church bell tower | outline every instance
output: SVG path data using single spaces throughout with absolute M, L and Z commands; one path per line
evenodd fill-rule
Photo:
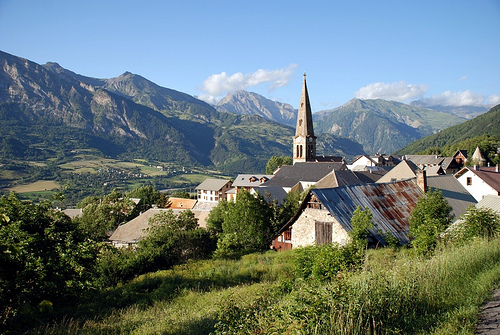
M 304 73 L 303 85 L 297 121 L 295 137 L 293 135 L 293 163 L 315 161 L 316 155 L 316 137 L 314 135 L 312 115 L 306 82 L 306 74 Z

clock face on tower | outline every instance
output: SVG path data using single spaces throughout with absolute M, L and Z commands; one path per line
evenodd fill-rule
M 309 137 L 309 142 L 312 142 L 313 140 L 313 138 L 311 137 Z
M 302 137 L 298 137 L 297 139 L 297 143 L 298 141 L 299 143 L 302 141 Z

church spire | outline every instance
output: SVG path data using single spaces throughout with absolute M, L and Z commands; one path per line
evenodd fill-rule
M 308 93 L 306 81 L 306 74 L 304 73 L 303 85 L 298 115 L 296 130 L 296 136 L 301 135 L 305 137 L 310 136 L 314 136 L 312 117 L 312 115 Z
M 314 135 L 312 115 L 306 82 L 306 75 L 304 72 L 303 86 L 297 120 L 296 132 L 293 138 L 293 157 L 294 163 L 299 162 L 314 161 L 316 156 L 316 137 Z

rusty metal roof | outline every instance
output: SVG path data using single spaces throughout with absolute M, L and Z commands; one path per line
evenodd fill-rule
M 402 181 L 398 182 L 385 184 L 364 184 L 325 189 L 314 189 L 310 192 L 315 195 L 335 219 L 348 231 L 352 231 L 351 222 L 351 218 L 358 205 L 363 209 L 368 206 L 372 214 L 374 226 L 370 232 L 373 237 L 384 243 L 384 235 L 388 232 L 405 244 L 409 242 L 409 219 L 411 210 L 415 207 L 418 200 L 422 194 L 422 190 L 414 183 L 410 181 Z

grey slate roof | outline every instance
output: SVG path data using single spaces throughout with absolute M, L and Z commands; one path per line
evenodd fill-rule
M 349 185 L 360 184 L 364 182 L 353 172 L 349 170 L 334 170 L 321 179 L 315 184 L 315 188 L 329 188 Z
M 475 199 L 463 186 L 453 175 L 439 175 L 437 176 L 431 176 L 427 177 L 427 184 L 429 188 L 439 189 L 444 197 L 452 208 L 452 213 L 455 218 L 459 218 L 461 214 L 463 214 L 469 206 L 474 205 L 478 202 Z
M 341 170 L 345 169 L 345 164 L 333 162 L 300 162 L 293 165 L 284 165 L 275 173 L 273 178 L 262 185 L 263 186 L 270 186 L 293 187 L 299 182 L 317 182 L 333 170 Z
M 406 155 L 406 160 L 410 160 L 411 161 L 417 165 L 441 165 L 445 158 L 441 156 L 437 155 Z
M 231 182 L 229 180 L 208 178 L 209 179 L 206 179 L 199 185 L 194 189 L 199 190 L 207 190 L 218 191 L 224 187 L 228 182 Z
M 275 175 L 253 174 L 239 174 L 235 179 L 232 185 L 234 187 L 255 187 L 261 185 L 261 181 L 262 179 L 264 183 L 265 182 L 273 178 L 274 176 Z
M 151 208 L 128 222 L 118 227 L 110 237 L 109 240 L 113 242 L 123 243 L 127 244 L 127 243 L 131 244 L 136 243 L 146 236 L 150 218 L 157 214 L 171 210 L 176 215 L 185 210 L 186 209 L 177 209 Z M 197 219 L 199 226 L 206 226 L 205 220 L 208 215 L 209 211 L 201 211 L 192 209 L 192 211 Z
M 384 183 L 393 181 L 403 180 L 407 180 L 416 177 L 416 173 L 419 169 L 414 162 L 407 160 L 403 160 L 397 165 L 383 176 L 377 180 L 377 183 Z
M 170 209 L 165 209 L 151 208 L 128 222 L 118 227 L 109 239 L 110 241 L 130 243 L 136 243 L 143 238 L 146 234 L 146 230 L 149 225 L 149 218 L 150 218 L 159 213 L 168 211 Z
M 263 186 L 261 187 L 256 187 L 255 186 L 254 191 L 258 192 L 264 197 L 266 201 L 271 201 L 276 200 L 280 205 L 282 202 L 285 198 L 287 194 L 287 193 L 282 187 L 278 186 L 269 186 L 265 187 Z

